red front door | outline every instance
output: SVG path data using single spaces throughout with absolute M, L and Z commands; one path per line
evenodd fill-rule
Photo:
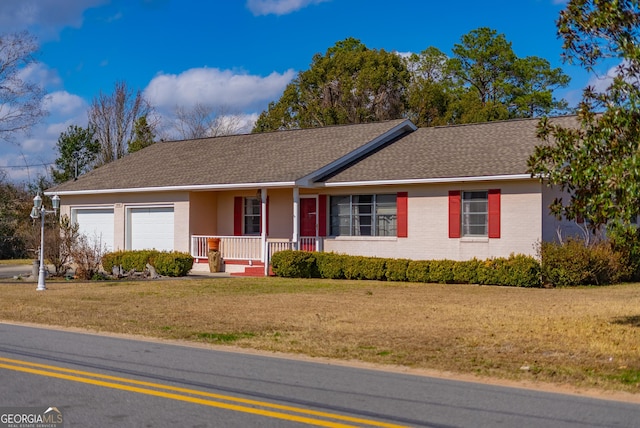
M 301 237 L 316 237 L 317 214 L 316 203 L 316 198 L 300 198 L 300 233 Z M 304 242 L 308 240 L 303 240 L 302 244 L 300 249 L 304 251 L 313 251 L 315 244 Z

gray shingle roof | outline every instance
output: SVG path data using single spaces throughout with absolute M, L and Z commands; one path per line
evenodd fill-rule
M 67 182 L 48 190 L 52 192 L 69 192 L 93 190 L 124 189 L 253 183 L 292 182 L 327 165 L 359 148 L 406 121 L 402 120 L 385 121 L 385 122 L 255 134 L 239 135 L 202 139 L 158 143 L 89 172 L 76 180 Z
M 527 160 L 534 151 L 534 147 L 544 143 L 536 137 L 538 118 L 473 124 L 430 128 L 421 128 L 378 151 L 366 158 L 325 180 L 328 183 L 361 182 L 387 180 L 433 179 L 511 175 L 527 174 Z M 576 116 L 566 116 L 550 119 L 554 123 L 560 123 L 566 126 L 576 126 Z
M 396 120 L 377 123 L 336 126 L 320 128 L 158 143 L 92 171 L 74 181 L 69 181 L 47 191 L 53 193 L 119 190 L 151 188 L 213 186 L 270 183 L 289 183 L 314 174 L 388 132 L 403 126 L 407 121 Z M 535 137 L 538 119 L 519 120 L 419 129 L 400 138 L 322 179 L 328 184 L 355 182 L 437 179 L 526 174 L 527 160 L 536 146 L 543 143 Z M 551 119 L 566 126 L 575 126 L 577 120 L 573 115 Z

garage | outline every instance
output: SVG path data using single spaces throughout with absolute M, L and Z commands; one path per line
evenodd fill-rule
M 128 209 L 128 249 L 134 250 L 153 249 L 164 251 L 173 251 L 174 247 L 174 207 L 133 207 Z
M 113 251 L 114 245 L 114 212 L 113 208 L 88 208 L 86 209 L 76 209 L 72 210 L 72 220 L 79 225 L 79 233 L 86 236 L 91 244 L 97 243 L 101 249 L 108 251 Z

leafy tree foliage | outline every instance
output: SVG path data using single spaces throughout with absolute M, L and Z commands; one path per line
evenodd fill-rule
M 512 49 L 511 45 L 503 34 L 498 35 L 496 31 L 485 28 L 480 28 L 462 36 L 461 43 L 454 45 L 452 50 L 453 54 L 451 65 L 455 78 L 464 85 L 470 87 L 481 107 L 499 114 L 500 110 L 505 111 L 504 101 L 508 98 L 509 88 L 508 83 L 516 56 Z M 492 117 L 488 115 L 486 120 L 503 118 L 501 117 Z M 503 105 L 502 109 L 493 109 L 497 105 Z
M 412 54 L 404 60 L 410 73 L 410 79 L 407 91 L 407 101 L 408 105 L 407 116 L 412 122 L 421 127 L 428 126 L 446 125 L 449 120 L 448 112 L 452 106 L 455 85 L 453 79 L 449 59 L 444 53 L 434 47 L 430 47 L 418 54 Z
M 60 136 L 56 145 L 58 156 L 55 162 L 56 168 L 52 168 L 51 173 L 55 184 L 59 184 L 74 178 L 93 169 L 96 159 L 101 147 L 98 141 L 95 137 L 95 132 L 91 127 L 85 128 L 74 125 L 70 125 Z
M 557 217 L 571 219 L 587 218 L 590 229 L 596 233 L 609 223 L 628 236 L 633 236 L 631 223 L 639 213 L 640 204 L 640 8 L 638 0 L 601 1 L 597 0 L 570 0 L 557 22 L 558 34 L 563 38 L 564 58 L 571 63 L 576 63 L 593 72 L 612 59 L 618 62 L 615 76 L 605 90 L 600 93 L 590 86 L 585 89 L 577 112 L 578 120 L 575 127 L 564 127 L 545 119 L 540 122 L 539 135 L 546 142 L 538 147 L 529 162 L 529 168 L 532 174 L 565 191 L 568 197 L 555 199 L 550 209 Z
M 47 114 L 43 107 L 42 102 L 45 92 L 41 86 L 24 80 L 22 76 L 22 71 L 36 63 L 34 55 L 38 48 L 35 38 L 26 32 L 21 32 L 0 36 L 0 139 L 11 142 L 16 133 L 27 131 Z
M 566 109 L 566 102 L 553 98 L 553 90 L 568 85 L 569 77 L 558 68 L 553 69 L 547 60 L 537 57 L 517 58 L 506 36 L 488 28 L 480 28 L 462 36 L 460 43 L 453 46 L 451 58 L 435 47 L 430 47 L 419 53 L 403 58 L 399 54 L 369 49 L 358 40 L 349 38 L 328 49 L 325 55 L 316 54 L 309 70 L 300 73 L 287 87 L 279 101 L 270 103 L 268 110 L 261 114 L 254 128 L 254 132 L 376 121 L 407 117 L 419 126 L 434 126 L 536 116 Z
M 155 143 L 155 133 L 153 127 L 149 124 L 147 120 L 147 116 L 140 116 L 136 121 L 134 125 L 134 135 L 133 140 L 130 141 L 128 145 L 128 152 L 131 153 L 138 151 Z
M 551 68 L 548 60 L 535 56 L 523 58 L 518 58 L 513 65 L 513 72 L 510 87 L 510 102 L 508 106 L 510 110 L 510 117 L 520 118 L 537 117 L 554 113 L 567 112 L 568 103 L 564 100 L 558 100 L 553 97 L 553 91 L 558 88 L 565 87 L 569 84 L 570 78 L 559 68 Z
M 270 104 L 267 110 L 261 114 L 254 128 L 254 132 L 294 128 L 303 128 L 352 123 L 363 123 L 398 118 L 404 113 L 404 92 L 409 80 L 409 74 L 399 55 L 381 50 L 370 50 L 357 39 L 347 38 L 328 49 L 324 55 L 316 54 L 309 70 L 299 73 L 296 79 L 288 85 L 279 101 Z
M 553 99 L 553 89 L 566 86 L 569 82 L 569 77 L 558 68 L 552 69 L 548 61 L 538 57 L 518 58 L 513 50 L 511 42 L 507 41 L 506 37 L 487 27 L 482 27 L 462 36 L 461 43 L 454 45 L 452 50 L 453 54 L 450 64 L 453 76 L 462 87 L 452 110 L 452 121 L 456 123 L 465 123 L 537 116 L 566 108 L 566 102 Z

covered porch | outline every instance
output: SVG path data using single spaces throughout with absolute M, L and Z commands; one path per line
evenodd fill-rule
M 254 274 L 268 274 L 269 264 L 272 255 L 278 251 L 289 250 L 323 251 L 324 237 L 326 233 L 326 196 L 308 193 L 301 195 L 297 187 L 270 189 L 265 188 L 253 189 L 222 190 L 217 192 L 197 192 L 190 197 L 190 226 L 189 243 L 190 253 L 194 259 L 194 271 L 208 271 L 209 240 L 215 239 L 223 262 L 222 270 L 230 273 L 245 272 L 250 268 Z
M 272 239 L 267 239 L 264 246 L 261 237 L 245 236 L 193 235 L 191 238 L 191 253 L 196 263 L 207 263 L 209 248 L 208 243 L 210 239 L 219 239 L 219 250 L 222 258 L 225 262 L 253 264 L 268 265 L 271 255 L 279 251 L 288 250 L 322 251 L 323 245 L 323 238 L 319 237 L 301 237 L 297 243 L 290 240 Z

